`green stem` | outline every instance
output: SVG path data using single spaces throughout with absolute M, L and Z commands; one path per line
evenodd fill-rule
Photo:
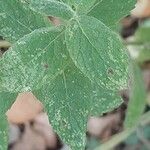
M 136 130 L 139 125 L 142 126 L 143 126 L 149 123 L 150 121 L 150 116 L 149 118 L 150 114 L 150 111 L 144 114 L 143 115 L 140 120 L 140 122 L 136 125 L 137 126 L 131 129 L 127 129 L 124 131 L 118 134 L 113 136 L 111 139 L 95 149 L 96 150 L 111 150 L 116 146 L 119 144 L 129 136 Z

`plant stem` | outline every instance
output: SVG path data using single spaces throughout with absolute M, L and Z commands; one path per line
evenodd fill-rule
M 131 134 L 136 130 L 139 125 L 142 126 L 143 126 L 149 123 L 150 121 L 150 116 L 149 118 L 150 114 L 150 111 L 144 114 L 143 115 L 140 120 L 140 122 L 136 125 L 137 126 L 131 129 L 127 129 L 124 131 L 116 135 L 114 135 L 111 139 L 95 149 L 96 150 L 111 150 L 120 143 L 124 140 Z

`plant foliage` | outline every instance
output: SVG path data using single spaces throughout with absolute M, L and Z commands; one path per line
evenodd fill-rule
M 15 93 L 26 91 L 33 91 L 38 98 L 43 102 L 47 111 L 52 125 L 54 129 L 67 144 L 74 150 L 84 149 L 85 141 L 86 123 L 89 116 L 94 115 L 100 115 L 105 112 L 109 111 L 121 104 L 122 101 L 119 95 L 119 90 L 127 87 L 128 69 L 128 58 L 126 53 L 126 49 L 123 45 L 118 35 L 111 30 L 123 16 L 128 14 L 131 9 L 134 8 L 135 0 L 120 1 L 114 0 L 111 1 L 107 0 L 63 0 L 59 1 L 55 0 L 30 0 L 26 1 L 22 0 L 0 0 L 0 18 L 1 26 L 0 34 L 14 45 L 4 54 L 0 60 L 0 91 Z M 14 101 L 13 97 L 7 97 L 4 95 L 0 100 L 3 105 L 0 105 L 1 110 L 3 106 L 8 101 L 7 110 Z M 58 17 L 62 23 L 59 27 L 53 27 L 48 19 L 48 16 Z M 8 129 L 0 123 L 0 130 L 6 131 Z M 6 141 L 4 144 L 2 149 L 6 149 Z M 5 138 L 5 137 L 0 134 L 1 138 Z

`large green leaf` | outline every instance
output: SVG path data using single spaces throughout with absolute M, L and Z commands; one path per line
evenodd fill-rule
M 45 18 L 39 14 L 36 13 L 29 9 L 26 3 L 21 2 L 21 0 L 0 0 L 0 35 L 2 36 L 11 42 L 15 42 L 16 41 L 20 38 L 36 29 L 50 25 L 50 23 L 47 18 Z
M 63 71 L 54 78 L 47 81 L 47 85 L 42 87 L 38 92 L 35 92 L 38 97 L 38 99 L 44 102 L 45 107 L 48 113 L 49 118 L 52 125 L 54 129 L 62 139 L 66 143 L 74 150 L 83 150 L 85 145 L 85 141 L 86 125 L 88 117 L 92 115 L 100 115 L 105 112 L 109 111 L 118 106 L 122 102 L 121 99 L 117 93 L 115 94 L 110 90 L 106 90 L 101 88 L 96 84 L 91 82 L 80 70 L 76 68 L 72 62 L 70 61 L 69 65 Z
M 107 26 L 112 27 L 122 18 L 130 13 L 130 11 L 134 8 L 137 1 L 135 0 L 97 0 L 94 6 L 89 10 L 88 14 L 95 17 L 96 18 L 100 20 L 107 25 Z
M 8 144 L 8 126 L 6 118 L 7 117 L 1 114 L 0 117 L 0 150 L 7 150 Z
M 92 82 L 77 68 L 74 65 L 70 59 L 68 59 L 68 55 L 65 44 L 64 37 L 64 29 L 58 28 L 45 28 L 43 29 L 39 29 L 27 35 L 22 38 L 11 47 L 8 52 L 4 54 L 0 62 L 1 67 L 0 74 L 0 79 L 1 85 L 0 85 L 3 90 L 14 91 L 20 91 L 38 89 L 43 83 L 43 87 L 38 91 L 36 95 L 39 95 L 39 99 L 44 102 L 45 107 L 46 107 L 51 121 L 54 128 L 65 142 L 75 149 L 83 149 L 85 140 L 85 135 L 87 118 L 91 115 L 99 115 L 112 109 L 116 107 L 122 102 L 117 92 L 110 90 L 101 88 L 98 84 Z
M 98 115 L 111 110 L 116 107 L 122 102 L 118 94 L 118 90 L 126 85 L 127 69 L 127 58 L 123 47 L 120 43 L 120 41 L 116 34 L 112 32 L 103 24 L 95 18 L 86 16 L 76 17 L 79 20 L 72 20 L 66 32 L 65 30 L 60 28 L 45 28 L 33 31 L 36 28 L 27 19 L 24 24 L 21 19 L 23 18 L 22 14 L 27 16 L 26 11 L 30 9 L 23 5 L 17 6 L 23 11 L 19 13 L 14 12 L 15 19 L 12 22 L 12 27 L 9 19 L 9 29 L 13 27 L 19 26 L 19 29 L 9 35 L 14 42 L 25 34 L 30 33 L 22 38 L 11 47 L 7 53 L 5 53 L 0 61 L 0 90 L 10 91 L 14 92 L 39 89 L 40 87 L 42 88 L 35 93 L 44 104 L 49 115 L 50 120 L 54 128 L 64 141 L 74 149 L 77 150 L 82 150 L 84 146 L 85 142 L 86 123 L 89 116 L 94 115 Z M 45 11 L 52 11 L 51 15 L 68 19 L 73 18 L 72 10 L 67 10 L 71 8 L 62 2 L 58 3 L 68 8 L 64 9 L 61 15 L 59 11 L 52 9 Z M 73 7 L 82 12 L 81 8 L 83 8 L 83 12 L 91 7 L 95 1 L 78 1 L 76 0 Z M 15 5 L 18 0 L 5 1 L 9 4 L 14 2 L 13 6 L 18 7 Z M 5 4 L 6 13 L 13 17 L 12 12 L 8 13 L 8 9 Z M 66 42 L 72 60 L 70 60 L 66 46 Z M 27 25 L 31 25 L 29 29 L 33 26 L 33 30 L 27 30 Z M 1 14 L 3 20 L 5 19 L 3 11 Z M 24 28 L 26 32 L 22 34 L 18 31 L 24 31 Z M 64 31 L 66 34 L 66 40 L 64 38 Z M 51 7 L 44 4 L 44 7 Z M 11 33 L 7 31 L 4 34 Z M 45 26 L 45 24 L 37 27 Z M 16 36 L 16 39 L 12 39 Z
M 128 61 L 125 49 L 118 36 L 98 20 L 92 17 L 85 16 L 81 16 L 78 20 L 73 20 L 70 25 L 67 29 L 66 35 L 66 39 L 67 47 L 69 51 L 70 55 L 73 60 L 75 64 L 88 78 L 97 83 L 104 88 L 109 89 L 115 90 L 119 90 L 124 88 L 126 87 L 127 77 L 127 61 Z
M 69 20 L 70 19 L 75 15 L 75 13 L 69 5 L 67 5 L 64 3 L 54 0 L 31 0 L 30 5 L 32 9 L 36 11 L 44 14 L 48 16 L 60 17 L 61 18 Z
M 145 106 L 146 102 L 146 90 L 144 86 L 144 83 L 141 71 L 139 67 L 133 62 L 132 67 L 132 86 L 130 100 L 128 106 L 128 107 L 125 123 L 125 127 L 127 128 L 131 128 L 135 126 L 138 122 L 141 116 L 144 111 Z
M 62 67 L 64 67 L 67 59 L 66 51 L 63 51 L 66 49 L 65 45 L 62 40 L 63 36 L 63 32 L 64 31 L 59 28 L 43 28 L 45 29 L 40 29 L 36 30 L 29 34 L 25 36 L 18 41 L 4 54 L 2 59 L 0 61 L 0 86 L 1 90 L 16 92 L 21 91 L 35 89 L 39 88 L 42 84 L 46 82 L 47 76 L 50 76 L 52 79 L 54 75 L 61 71 Z

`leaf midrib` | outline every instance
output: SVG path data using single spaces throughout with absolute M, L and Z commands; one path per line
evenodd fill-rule
M 98 2 L 91 7 L 87 12 L 86 14 L 88 14 L 98 5 L 102 2 L 102 0 L 98 0 L 100 1 Z

